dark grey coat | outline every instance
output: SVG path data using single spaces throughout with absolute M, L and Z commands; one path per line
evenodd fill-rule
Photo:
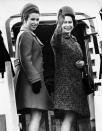
M 43 77 L 43 60 L 42 51 L 43 45 L 33 32 L 24 27 L 22 27 L 19 34 L 17 38 L 16 49 L 16 59 L 20 60 L 20 64 L 17 64 L 16 69 L 15 84 L 16 94 L 16 98 L 17 106 L 18 110 L 21 110 L 27 108 L 47 109 L 51 109 L 52 107 L 52 103 L 47 91 L 45 85 Z M 38 94 L 34 94 L 31 87 L 32 84 L 38 81 L 41 80 L 42 87 L 40 93 Z
M 81 115 L 84 117 L 89 117 L 89 109 L 88 104 L 87 97 L 84 90 L 82 80 L 82 70 L 76 67 L 76 61 L 84 59 L 83 58 L 83 57 L 81 49 L 79 45 L 74 36 L 70 36 L 70 38 L 67 34 L 63 34 L 59 32 L 60 31 L 56 29 L 52 38 L 51 43 L 52 47 L 54 51 L 55 57 L 55 81 L 54 100 L 54 107 L 55 109 L 66 110 L 70 110 L 76 112 L 76 113 Z

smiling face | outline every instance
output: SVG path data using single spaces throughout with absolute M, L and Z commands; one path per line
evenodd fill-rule
M 29 15 L 29 16 L 27 20 L 26 19 L 25 23 L 29 30 L 34 31 L 37 27 L 39 24 L 39 16 L 41 16 L 37 13 L 32 13 L 30 14 Z
M 73 20 L 71 16 L 65 16 L 62 26 L 62 32 L 69 33 L 70 34 L 74 27 Z

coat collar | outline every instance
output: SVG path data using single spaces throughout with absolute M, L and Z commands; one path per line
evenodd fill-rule
M 36 35 L 37 34 L 35 34 L 30 30 L 29 30 L 27 26 L 23 25 L 22 24 L 20 31 L 25 31 L 29 32 L 36 38 L 40 45 L 44 46 L 42 42 L 40 41 Z
M 25 31 L 30 32 L 33 36 L 37 36 L 30 30 L 28 29 L 30 28 L 26 27 L 28 26 L 22 25 L 20 31 Z

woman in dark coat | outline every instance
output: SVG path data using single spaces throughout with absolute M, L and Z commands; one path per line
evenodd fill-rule
M 43 60 L 42 51 L 43 45 L 37 37 L 33 32 L 37 27 L 39 23 L 39 16 L 40 16 L 38 7 L 35 5 L 28 3 L 30 4 L 25 5 L 22 11 L 21 16 L 23 23 L 23 24 L 17 37 L 16 48 L 16 58 L 15 63 L 16 69 L 15 84 L 16 96 L 17 110 L 22 113 L 26 112 L 30 113 L 31 118 L 30 121 L 28 129 L 28 131 L 38 131 L 43 110 L 44 111 L 52 108 L 52 103 L 47 90 L 46 89 L 43 76 Z
M 10 61 L 11 65 L 12 73 L 13 78 L 14 77 L 14 73 L 13 66 L 11 61 L 10 56 L 5 46 L 4 41 L 2 36 L 2 32 L 0 30 L 0 72 L 2 76 L 2 79 L 4 77 L 5 67 L 5 62 Z
M 61 128 L 61 131 L 71 131 L 75 119 L 76 120 L 77 118 L 84 117 L 89 118 L 89 109 L 87 99 L 87 97 L 83 88 L 82 79 L 82 69 L 84 65 L 83 56 L 82 51 L 76 39 L 71 33 L 74 27 L 76 22 L 75 19 L 75 14 L 72 8 L 70 7 L 65 6 L 60 9 L 58 13 L 58 21 L 57 26 L 52 37 L 51 41 L 51 45 L 53 49 L 55 57 L 55 81 L 54 100 L 54 104 L 55 112 L 58 116 L 60 113 L 63 113 L 63 120 Z

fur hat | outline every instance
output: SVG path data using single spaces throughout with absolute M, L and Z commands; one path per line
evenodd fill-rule
M 27 14 L 35 12 L 33 13 L 40 13 L 39 10 L 39 8 L 35 5 L 31 3 L 27 3 L 29 4 L 24 5 L 23 9 L 21 11 L 21 18 L 24 19 L 25 18 Z
M 63 7 L 59 9 L 58 14 L 58 18 L 61 14 L 63 16 L 68 15 L 73 16 L 71 17 L 75 18 L 75 13 L 73 9 L 71 7 L 67 6 L 63 6 Z

